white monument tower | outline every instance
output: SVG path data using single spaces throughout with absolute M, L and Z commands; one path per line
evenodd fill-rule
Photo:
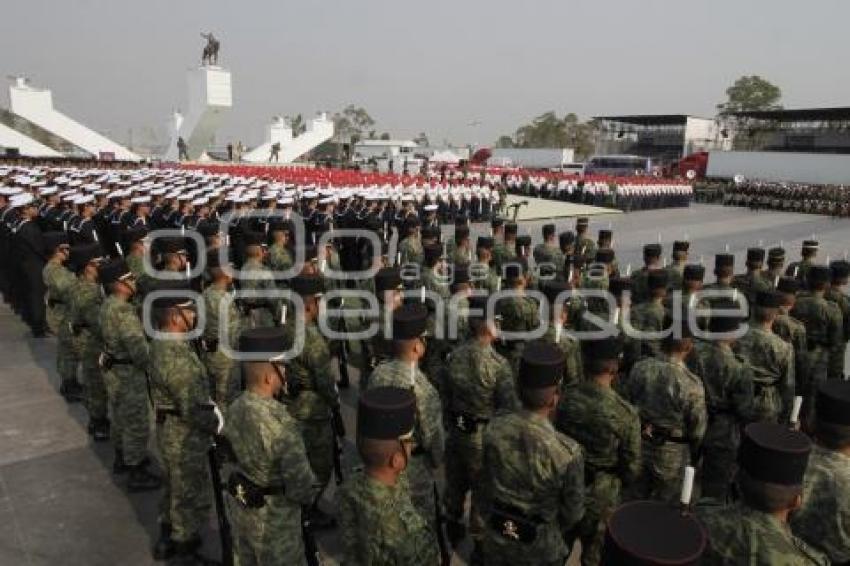
M 182 137 L 186 144 L 189 160 L 202 160 L 207 158 L 206 152 L 214 140 L 215 133 L 221 124 L 225 115 L 232 106 L 231 74 L 227 69 L 214 65 L 206 65 L 190 70 L 188 74 L 188 111 L 185 115 L 175 112 L 173 126 L 172 138 L 165 156 L 165 160 L 178 161 L 178 138 Z

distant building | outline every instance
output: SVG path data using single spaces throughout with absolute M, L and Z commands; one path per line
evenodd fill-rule
M 419 146 L 413 140 L 392 140 L 369 139 L 362 140 L 354 144 L 352 155 L 352 161 L 357 162 L 367 162 L 372 159 L 392 159 L 397 158 L 412 157 Z
M 736 131 L 734 148 L 743 150 L 846 154 L 850 154 L 850 107 L 795 109 L 737 112 L 731 115 Z
M 718 120 L 681 114 L 668 114 L 666 115 L 644 115 L 598 116 L 594 118 L 597 122 L 598 134 L 595 150 L 595 155 L 633 155 L 651 158 L 654 164 L 665 165 L 674 162 L 689 154 L 701 151 L 731 150 L 734 133 L 731 128 Z

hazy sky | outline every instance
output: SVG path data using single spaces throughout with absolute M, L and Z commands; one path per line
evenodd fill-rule
M 173 107 L 185 107 L 187 68 L 198 65 L 203 42 L 198 33 L 211 29 L 222 42 L 221 63 L 232 71 L 234 106 L 219 135 L 219 141 L 240 138 L 248 144 L 260 143 L 272 115 L 337 110 L 350 103 L 364 106 L 376 120 L 378 129 L 405 138 L 424 130 L 433 142 L 490 142 L 545 111 L 576 112 L 581 117 L 625 113 L 686 113 L 711 116 L 729 84 L 742 74 L 759 74 L 782 87 L 785 107 L 850 105 L 850 75 L 847 24 L 850 19 L 850 2 L 843 0 L 792 1 L 788 0 L 715 0 L 698 3 L 669 0 L 487 0 L 424 0 L 415 3 L 402 0 L 230 0 L 4 0 L 0 28 L 0 70 L 5 74 L 23 73 L 53 90 L 55 105 L 68 114 L 124 142 L 131 127 L 138 142 L 145 128 L 163 131 Z

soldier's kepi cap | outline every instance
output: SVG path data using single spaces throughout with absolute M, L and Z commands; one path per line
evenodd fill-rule
M 423 252 L 426 263 L 436 263 L 440 258 L 444 257 L 443 250 L 443 246 L 437 242 L 432 244 L 428 244 L 423 246 Z
M 380 440 L 395 440 L 409 437 L 413 431 L 415 419 L 415 396 L 411 390 L 397 387 L 375 387 L 362 392 L 358 402 L 357 423 L 357 435 L 361 438 Z
M 589 218 L 585 217 L 580 217 L 576 219 L 576 227 L 587 227 L 589 224 Z
M 614 250 L 608 248 L 605 248 L 597 250 L 595 258 L 596 262 L 605 264 L 609 264 L 613 262 L 615 258 L 615 254 Z
M 554 235 L 556 232 L 556 228 L 555 224 L 550 223 L 543 225 L 542 230 L 542 234 L 544 238 L 547 238 Z
M 738 305 L 730 298 L 719 298 L 714 303 L 714 307 L 712 311 L 712 315 L 709 320 L 709 330 L 713 333 L 729 333 L 739 330 L 741 322 L 741 318 L 737 316 L 723 316 L 722 311 L 727 310 L 731 311 L 737 309 Z
M 246 231 L 243 236 L 243 241 L 246 246 L 261 246 L 266 244 L 266 236 L 264 233 L 256 231 Z
M 842 280 L 847 279 L 850 275 L 850 262 L 843 260 L 838 260 L 830 263 L 830 268 L 832 280 Z
M 661 269 L 655 269 L 648 272 L 647 277 L 647 285 L 650 290 L 654 290 L 666 288 L 668 284 L 668 275 L 666 271 Z
M 636 566 L 663 565 L 673 566 L 698 564 L 706 548 L 708 540 L 707 534 L 699 522 L 694 516 L 682 513 L 680 509 L 668 503 L 653 501 L 635 501 L 620 505 L 608 520 L 600 564 L 604 566 Z
M 586 340 L 582 341 L 582 350 L 587 359 L 611 360 L 619 359 L 622 357 L 623 347 L 622 341 L 616 338 L 606 338 L 595 340 Z
M 784 248 L 779 247 L 769 248 L 767 256 L 768 263 L 781 263 L 785 261 L 786 255 Z
M 542 290 L 550 305 L 554 305 L 562 294 L 567 293 L 572 289 L 572 286 L 566 282 L 562 281 L 549 281 L 544 285 Z M 561 299 L 563 301 L 565 297 Z
M 600 229 L 598 233 L 598 241 L 611 241 L 613 238 L 613 231 L 609 229 Z
M 828 267 L 821 265 L 814 265 L 809 268 L 806 273 L 806 279 L 810 285 L 824 284 L 829 282 L 831 277 L 831 273 Z
M 818 422 L 846 427 L 850 427 L 850 381 L 832 379 L 821 383 L 818 389 L 815 400 L 815 415 Z
M 804 240 L 802 243 L 802 251 L 816 251 L 819 247 L 818 241 L 812 240 Z
M 165 254 L 183 254 L 188 253 L 186 245 L 186 241 L 184 238 L 176 237 L 173 238 L 169 237 L 161 238 L 157 240 L 160 253 Z
M 403 287 L 401 276 L 398 269 L 389 267 L 385 268 L 381 268 L 374 276 L 375 291 L 379 296 L 389 290 L 401 290 Z
M 492 228 L 496 228 L 500 227 L 504 225 L 504 219 L 500 217 L 494 217 L 491 221 L 491 226 Z
M 421 337 L 426 335 L 428 311 L 426 306 L 420 303 L 408 303 L 402 305 L 393 312 L 392 329 L 393 333 L 392 340 L 409 340 Z
M 46 254 L 53 254 L 59 246 L 68 246 L 69 244 L 68 234 L 63 231 L 52 231 L 50 232 L 45 232 L 42 237 L 44 245 L 44 250 Z
M 487 236 L 479 236 L 477 240 L 476 249 L 493 249 L 494 245 L 494 238 Z
M 516 237 L 515 244 L 516 248 L 518 251 L 522 248 L 530 248 L 532 241 L 530 235 L 522 235 Z
M 99 278 L 102 285 L 106 286 L 126 278 L 133 275 L 132 273 L 123 259 L 114 259 L 99 266 Z
M 81 271 L 90 263 L 101 261 L 103 258 L 103 252 L 99 243 L 94 242 L 89 244 L 81 244 L 71 247 L 70 252 L 69 262 L 72 268 L 77 271 Z
M 565 358 L 562 350 L 553 344 L 538 339 L 527 343 L 524 349 L 518 372 L 518 383 L 521 388 L 528 389 L 542 389 L 557 385 L 561 380 Z
M 690 242 L 686 241 L 674 241 L 672 249 L 673 252 L 685 252 L 689 251 Z
M 137 226 L 126 229 L 122 237 L 122 244 L 125 248 L 125 252 L 129 249 L 132 244 L 136 242 L 141 241 L 148 235 L 148 229 L 144 226 Z
M 715 269 L 730 268 L 734 268 L 734 254 L 723 253 L 721 254 L 716 254 L 715 259 Z
M 747 250 L 746 261 L 749 263 L 760 263 L 764 261 L 765 257 L 765 250 L 761 248 L 748 248 Z
M 561 247 L 568 246 L 574 244 L 576 237 L 574 232 L 570 231 L 565 231 L 567 232 L 562 232 L 559 236 L 559 243 Z
M 622 277 L 614 277 L 609 280 L 608 290 L 611 294 L 618 298 L 626 291 L 630 291 L 632 286 L 630 279 Z
M 250 328 L 243 331 L 239 338 L 239 351 L 244 354 L 254 354 L 255 356 L 248 356 L 255 361 L 281 361 L 286 348 L 286 330 L 282 327 L 263 327 L 259 328 Z M 257 354 L 265 354 L 262 360 L 255 360 Z
M 440 227 L 434 226 L 425 226 L 421 231 L 421 235 L 423 239 L 440 239 L 441 235 Z
M 683 275 L 683 279 L 687 281 L 703 281 L 705 273 L 705 266 L 698 264 L 688 264 L 684 266 Z
M 505 230 L 504 230 L 506 235 L 516 235 L 518 231 L 518 224 L 512 222 L 510 223 L 505 224 Z
M 299 275 L 291 280 L 290 288 L 296 293 L 301 296 L 313 296 L 322 295 L 324 292 L 324 284 L 323 279 L 321 276 L 313 274 L 314 275 Z
M 758 422 L 746 425 L 738 455 L 739 466 L 753 479 L 765 482 L 786 485 L 801 485 L 804 476 L 812 446 L 808 437 L 804 434 L 777 423 Z
M 206 267 L 208 269 L 220 268 L 225 266 L 229 267 L 233 264 L 229 259 L 229 252 L 227 248 L 215 248 L 217 249 L 212 249 L 207 252 Z M 220 261 L 223 254 L 225 260 L 224 262 Z
M 643 248 L 643 255 L 645 258 L 660 257 L 662 253 L 662 246 L 659 244 L 646 244 Z
M 515 281 L 524 275 L 527 270 L 527 264 L 524 260 L 526 258 L 516 258 L 503 266 L 504 277 L 508 282 Z
M 759 291 L 756 295 L 756 306 L 764 308 L 777 308 L 782 304 L 781 298 L 778 292 L 770 290 L 771 291 Z
M 453 267 L 453 277 L 451 283 L 451 287 L 455 288 L 459 285 L 471 283 L 470 274 L 468 267 L 464 266 L 457 266 L 457 265 Z
M 799 290 L 800 285 L 798 279 L 791 277 L 784 276 L 780 277 L 777 283 L 776 290 L 781 293 L 790 294 L 796 294 Z

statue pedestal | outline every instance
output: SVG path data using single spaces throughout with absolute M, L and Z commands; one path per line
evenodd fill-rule
M 229 71 L 219 66 L 202 66 L 188 72 L 188 110 L 181 120 L 175 120 L 172 131 L 172 139 L 164 158 L 168 160 L 176 161 L 179 155 L 177 144 L 178 137 L 182 137 L 186 143 L 189 160 L 199 160 L 214 142 L 215 133 L 220 126 L 226 114 L 232 106 L 232 96 L 231 75 Z

